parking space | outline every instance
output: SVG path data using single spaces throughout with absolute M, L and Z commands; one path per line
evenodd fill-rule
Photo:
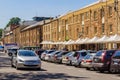
M 0 59 L 0 79 L 8 80 L 12 79 L 10 80 L 23 80 L 21 79 L 26 80 L 24 79 L 29 80 L 120 80 L 120 75 L 118 74 L 110 74 L 106 72 L 104 73 L 100 73 L 96 71 L 87 71 L 86 69 L 82 68 L 77 68 L 73 66 L 68 66 L 63 64 L 59 64 L 48 62 L 42 61 L 42 69 L 40 70 L 29 69 L 25 70 L 27 69 L 16 70 L 16 69 L 11 67 L 10 65 L 10 61 L 9 57 L 6 56 L 8 55 L 3 55 L 5 56 L 1 56 Z M 4 54 L 2 53 L 0 53 L 0 54 Z

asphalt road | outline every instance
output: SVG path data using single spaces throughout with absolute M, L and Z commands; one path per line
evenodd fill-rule
M 32 69 L 28 69 L 16 70 L 15 68 L 11 68 L 10 63 L 10 58 L 4 53 L 0 53 L 0 80 L 120 80 L 120 74 L 110 74 L 106 72 L 107 73 L 101 73 L 94 71 L 88 71 L 83 68 L 76 68 L 72 66 L 67 66 L 62 64 L 58 64 L 47 62 L 43 62 L 42 60 L 42 69 L 40 71 Z

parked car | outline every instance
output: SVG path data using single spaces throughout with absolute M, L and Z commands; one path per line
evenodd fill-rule
M 16 53 L 18 49 L 16 48 L 10 48 L 12 49 L 8 49 L 7 52 L 8 55 L 11 56 L 15 53 Z
M 62 51 L 58 54 L 54 55 L 54 62 L 58 63 L 62 63 L 62 56 L 70 52 L 68 51 Z
M 14 67 L 15 65 L 16 69 L 25 68 L 36 68 L 40 70 L 41 68 L 41 61 L 39 57 L 34 51 L 28 50 L 18 50 L 17 52 L 12 55 L 11 64 L 12 67 Z
M 114 53 L 116 50 L 100 50 L 102 51 L 98 51 L 94 57 L 93 60 L 93 67 L 99 71 L 102 72 L 107 71 L 111 70 L 110 69 L 111 58 Z
M 48 50 L 44 51 L 41 55 L 41 59 L 44 60 L 45 60 L 46 55 L 51 53 L 55 51 L 56 50 Z M 47 58 L 46 57 L 46 59 L 47 59 Z
M 52 61 L 53 56 L 58 53 L 60 52 L 58 51 L 53 51 L 53 52 L 46 54 L 45 59 L 47 61 Z
M 49 54 L 49 60 L 48 61 L 54 62 L 55 55 L 59 54 L 61 51 L 54 51 L 56 52 L 51 52 L 53 53 Z
M 72 60 L 72 65 L 74 65 L 76 67 L 81 67 L 81 62 L 84 57 L 88 54 L 88 51 L 84 50 L 80 50 L 82 51 L 76 51 L 74 55 L 73 56 L 74 58 Z
M 113 54 L 113 55 L 111 59 L 112 59 L 111 62 L 110 68 L 110 72 L 113 73 L 120 72 L 120 50 L 119 50 L 117 51 Z
M 4 46 L 0 46 L 0 51 L 4 52 L 2 51 L 4 51 Z
M 34 51 L 36 52 L 36 53 L 39 57 L 40 58 L 41 58 L 41 54 L 46 50 L 40 49 L 38 49 Z
M 96 53 L 90 53 L 86 55 L 83 59 L 81 63 L 81 66 L 86 68 L 87 70 L 94 69 L 92 64 L 93 62 L 93 57 L 94 57 Z
M 68 53 L 67 54 L 62 56 L 62 62 L 63 64 L 72 65 L 72 60 L 74 57 L 73 56 L 75 53 L 75 51 L 72 51 Z

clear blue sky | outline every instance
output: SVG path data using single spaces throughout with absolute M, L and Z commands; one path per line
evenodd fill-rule
M 79 8 L 84 7 L 84 6 L 94 2 L 98 0 L 0 0 L 0 28 L 4 28 L 10 19 L 10 18 L 15 17 L 19 17 L 23 20 L 29 20 L 33 18 L 31 17 L 38 16 L 52 16 L 52 17 L 63 14 L 70 10 L 75 11 L 73 10 L 78 10 Z

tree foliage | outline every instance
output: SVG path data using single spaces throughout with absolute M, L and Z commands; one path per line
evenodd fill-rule
M 13 25 L 19 25 L 19 22 L 22 20 L 18 17 L 13 17 L 13 19 L 12 17 L 6 26 L 7 27 Z
M 0 39 L 2 36 L 3 29 L 0 29 Z

